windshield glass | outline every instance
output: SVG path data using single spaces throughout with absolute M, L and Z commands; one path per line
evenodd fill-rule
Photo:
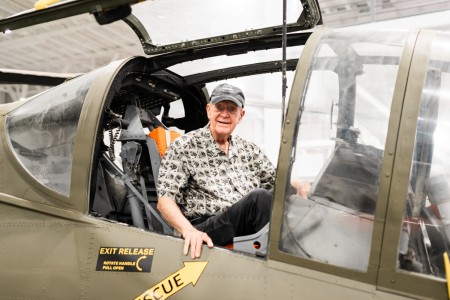
M 84 100 L 91 84 L 99 71 L 95 71 L 69 81 L 53 89 L 38 95 L 34 98 L 9 114 L 6 121 L 6 126 L 13 152 L 24 168 L 40 183 L 63 195 L 69 196 L 70 192 L 73 151 L 77 126 Z
M 330 31 L 323 34 L 317 48 L 306 80 L 307 84 L 303 93 L 304 109 L 298 123 L 298 135 L 294 144 L 290 169 L 290 182 L 286 199 L 280 247 L 282 251 L 302 257 L 330 264 L 363 271 L 368 268 L 381 164 L 383 157 L 392 99 L 406 32 L 358 32 Z
M 223 1 L 219 0 L 210 0 L 206 1 L 196 0 L 166 0 L 164 1 L 145 1 L 132 6 L 132 12 L 143 24 L 150 36 L 154 45 L 164 45 L 210 37 L 255 29 L 283 25 L 283 1 L 249 0 L 244 1 L 236 0 Z M 287 23 L 295 23 L 302 12 L 302 5 L 300 0 L 287 0 Z
M 443 253 L 448 251 L 450 236 L 450 147 L 448 140 L 450 109 L 450 55 L 448 49 L 450 42 L 450 35 L 446 33 L 439 33 L 434 37 L 431 48 L 418 117 L 415 141 L 411 167 L 409 184 L 399 242 L 398 250 L 399 264 L 397 265 L 399 269 L 446 279 L 446 271 L 444 266 Z

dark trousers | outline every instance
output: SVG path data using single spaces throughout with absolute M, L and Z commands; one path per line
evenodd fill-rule
M 201 222 L 193 225 L 199 230 L 205 232 L 209 235 L 215 245 L 225 245 L 231 243 L 235 236 L 242 236 L 256 233 L 261 229 L 269 222 L 270 218 L 272 199 L 273 198 L 272 193 L 262 188 L 258 188 L 244 196 L 243 198 L 234 204 L 226 211 L 217 215 L 212 216 Z

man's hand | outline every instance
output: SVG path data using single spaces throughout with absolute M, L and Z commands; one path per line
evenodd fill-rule
M 292 179 L 294 180 L 291 180 L 291 184 L 296 190 L 298 195 L 304 198 L 307 198 L 308 194 L 310 191 L 311 187 L 310 183 L 309 183 L 306 181 L 296 179 Z
M 213 248 L 213 243 L 210 237 L 204 232 L 198 230 L 194 227 L 185 230 L 182 234 L 184 241 L 184 246 L 183 251 L 184 255 L 188 254 L 190 247 L 191 253 L 191 257 L 192 259 L 200 257 L 201 253 L 201 249 L 203 242 L 206 242 L 209 248 Z
M 192 259 L 200 257 L 201 253 L 201 249 L 203 242 L 207 243 L 208 247 L 213 248 L 213 243 L 209 236 L 204 232 L 198 230 L 186 219 L 173 199 L 166 197 L 160 197 L 158 200 L 158 204 L 157 208 L 161 213 L 164 219 L 175 228 L 178 232 L 182 234 L 184 240 L 185 238 L 183 251 L 184 255 L 187 255 L 189 251 L 189 246 L 191 249 L 191 255 Z

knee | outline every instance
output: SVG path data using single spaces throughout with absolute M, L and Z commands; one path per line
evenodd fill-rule
M 272 192 L 269 191 L 263 188 L 258 188 L 254 190 L 250 193 L 254 193 L 257 197 L 267 199 L 272 200 Z
M 253 195 L 252 199 L 258 204 L 270 207 L 272 202 L 273 194 L 267 190 L 262 188 L 258 188 L 251 192 Z

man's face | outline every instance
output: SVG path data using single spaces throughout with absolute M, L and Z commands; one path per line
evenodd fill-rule
M 242 108 L 238 106 L 232 101 L 225 100 L 214 104 L 207 104 L 207 114 L 210 121 L 210 128 L 212 135 L 216 138 L 226 139 L 231 135 L 235 128 L 240 122 L 245 113 L 245 112 Z

